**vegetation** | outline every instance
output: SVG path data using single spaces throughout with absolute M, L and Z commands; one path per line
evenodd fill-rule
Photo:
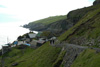
M 65 50 L 61 52 L 55 62 L 53 63 L 53 67 L 60 67 L 61 64 L 63 60 L 63 58 L 65 55 L 66 51 Z
M 33 67 L 31 66 L 36 67 L 52 67 L 53 64 L 57 58 L 61 50 L 61 48 L 58 48 L 50 46 L 49 43 L 47 43 L 42 46 L 36 49 L 27 48 L 23 50 L 17 49 L 18 48 L 13 48 L 13 51 L 10 52 L 5 55 L 6 57 L 5 61 L 7 61 L 5 63 L 7 64 L 5 64 L 7 67 L 11 67 L 13 63 L 17 63 L 19 64 L 15 67 L 24 67 L 22 66 L 27 67 Z M 23 52 L 24 50 L 24 54 Z
M 100 36 L 100 29 L 99 31 L 100 27 L 100 22 L 99 24 L 100 20 L 100 8 L 99 7 L 100 5 L 97 5 L 90 8 L 95 8 L 97 9 L 88 12 L 85 16 L 82 17 L 82 20 L 81 18 L 77 24 L 76 24 L 71 28 L 59 37 L 60 42 L 61 41 L 65 40 L 69 40 L 69 42 L 74 40 L 71 40 L 76 37 L 78 38 L 82 36 L 85 38 L 89 39 L 93 38 L 94 39 Z M 97 8 L 98 7 L 98 10 Z
M 100 65 L 99 61 L 100 63 L 100 53 L 96 53 L 96 51 L 91 49 L 87 49 L 81 53 L 76 59 L 72 65 L 71 67 L 99 67 Z
M 35 23 L 42 23 L 46 25 L 60 20 L 65 19 L 67 18 L 65 14 L 64 16 L 62 15 L 60 16 L 53 16 L 43 19 L 35 21 L 29 23 L 28 25 L 31 25 Z
M 41 37 L 48 38 L 48 39 L 54 36 L 55 36 L 57 35 L 52 32 L 48 31 L 43 31 L 43 34 L 42 32 Z
M 54 36 L 55 34 L 54 32 L 52 35 L 51 30 L 58 32 L 59 31 L 61 36 L 58 37 L 59 40 L 57 41 L 62 41 L 58 43 L 60 43 L 64 41 L 68 41 L 67 42 L 79 45 L 86 45 L 87 43 L 92 44 L 93 44 L 93 47 L 99 47 L 100 45 L 100 5 L 98 4 L 93 6 L 82 8 L 83 9 L 79 9 L 69 12 L 66 19 L 66 16 L 59 16 L 51 17 L 47 18 L 32 22 L 27 25 L 23 26 L 32 30 L 46 30 L 40 35 L 42 36 L 50 38 L 49 36 Z M 7 53 L 2 56 L 3 57 L 5 62 L 5 66 L 10 67 L 15 63 L 17 63 L 16 67 L 61 67 L 59 66 L 63 67 L 63 65 L 61 64 L 65 55 L 66 51 L 61 51 L 61 48 L 51 46 L 48 41 L 47 43 L 46 43 L 40 47 L 36 49 L 28 48 L 30 47 L 20 48 L 20 46 L 12 48 L 12 50 L 11 51 Z M 77 57 L 74 62 L 71 66 L 72 67 L 99 67 L 100 65 L 100 53 L 92 49 L 87 49 L 84 51 L 79 55 Z M 18 37 L 19 40 L 27 34 Z M 49 29 L 51 31 L 46 31 Z M 64 61 L 67 62 L 68 60 Z M 67 30 L 66 32 L 64 31 Z M 1 55 L 0 58 L 1 60 Z M 95 0 L 97 1 L 99 0 Z M 63 33 L 64 32 L 66 33 Z

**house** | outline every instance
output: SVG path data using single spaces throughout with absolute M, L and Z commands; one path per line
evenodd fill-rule
M 26 42 L 24 41 L 18 41 L 18 44 L 16 45 L 26 44 Z
M 28 33 L 26 38 L 25 41 L 27 42 L 31 42 L 34 37 L 35 39 L 37 34 L 33 33 Z
M 30 33 L 28 34 L 29 38 L 35 38 L 37 34 L 33 33 Z
M 45 42 L 45 40 L 38 40 L 37 43 L 36 47 L 37 46 L 38 47 L 44 44 Z
M 28 38 L 27 38 L 24 40 L 28 43 L 31 42 L 32 39 Z
M 32 40 L 30 43 L 30 47 L 35 48 L 37 44 L 37 40 Z
M 39 38 L 39 40 L 44 40 L 46 42 L 49 40 L 45 38 Z
M 13 44 L 16 45 L 18 44 L 18 41 L 14 41 Z

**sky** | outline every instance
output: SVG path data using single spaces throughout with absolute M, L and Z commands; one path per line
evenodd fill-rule
M 22 23 L 23 24 L 30 23 L 28 22 L 35 21 L 41 19 L 46 18 L 50 16 L 62 15 L 66 15 L 69 11 L 76 9 L 82 8 L 85 7 L 92 5 L 92 4 L 94 0 L 0 0 L 0 23 L 12 23 L 16 22 L 20 24 Z
M 61 15 L 67 15 L 67 14 L 69 11 L 85 7 L 92 5 L 92 4 L 94 0 L 0 0 L 0 45 L 4 45 L 6 42 L 7 44 L 7 37 L 9 38 L 10 42 L 12 42 L 17 39 L 18 36 L 21 35 L 25 34 L 25 33 L 29 32 L 29 30 L 18 27 L 21 25 L 28 24 L 30 22 L 45 18 L 52 16 Z M 1 49 L 1 46 L 0 47 Z

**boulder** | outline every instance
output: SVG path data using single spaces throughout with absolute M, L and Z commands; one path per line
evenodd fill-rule
M 13 66 L 17 66 L 18 64 L 18 62 L 16 62 L 11 65 Z

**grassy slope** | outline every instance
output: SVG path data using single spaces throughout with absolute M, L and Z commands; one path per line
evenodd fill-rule
M 47 25 L 54 22 L 64 19 L 68 18 L 65 16 L 67 15 L 61 16 L 63 15 L 59 16 L 56 16 L 50 17 L 43 19 L 35 21 L 29 23 L 29 26 L 31 24 L 38 23 L 42 23 L 46 25 Z
M 72 41 L 72 38 L 75 37 L 79 37 L 83 36 L 87 38 L 88 39 L 94 38 L 92 39 L 94 39 L 100 36 L 100 8 L 99 7 L 100 5 L 97 5 L 90 8 L 99 8 L 91 11 L 90 11 L 85 15 L 80 19 L 82 20 L 78 20 L 80 21 L 71 28 L 63 34 L 57 39 L 61 40 L 59 41 L 68 40 Z M 99 67 L 100 65 L 99 61 L 100 63 L 100 53 L 96 53 L 95 50 L 88 49 L 86 50 L 79 55 L 76 59 L 72 65 L 72 67 Z
M 68 30 L 68 31 L 65 32 L 64 34 L 61 35 L 61 36 L 58 38 L 60 41 L 67 40 L 69 36 L 72 36 L 73 35 L 73 36 L 76 36 L 76 34 L 75 33 L 77 33 L 80 31 L 84 28 L 84 30 L 81 32 L 82 35 L 86 35 L 89 36 L 91 38 L 91 37 L 94 37 L 94 38 L 98 36 L 100 36 L 99 32 L 100 33 L 100 30 L 99 30 L 100 29 L 100 23 L 99 22 L 100 22 L 100 14 L 99 13 L 100 12 L 100 8 L 99 7 L 100 5 L 93 6 L 92 8 L 98 7 L 98 9 L 95 9 L 95 10 L 89 11 L 78 23 Z M 86 33 L 87 31 L 89 31 L 90 29 L 87 30 L 87 27 L 88 27 L 88 23 L 87 26 L 85 25 L 85 23 L 87 23 L 87 22 L 89 23 L 92 24 L 91 26 L 94 27 L 94 29 L 92 29 L 93 31 L 91 31 L 90 33 Z M 81 26 L 82 25 L 84 24 L 84 26 Z M 82 27 L 80 28 L 80 26 Z M 85 28 L 84 26 L 86 26 Z M 93 25 L 92 22 L 93 22 Z M 94 19 L 92 20 L 92 19 Z M 90 21 L 91 20 L 91 21 Z M 82 28 L 83 27 L 83 28 Z M 85 32 L 85 33 L 84 33 Z
M 9 57 L 6 61 L 6 65 L 9 67 L 11 67 L 11 64 L 15 62 L 16 62 L 20 63 L 15 67 L 52 67 L 53 64 L 57 58 L 61 50 L 61 48 L 51 47 L 53 46 L 48 45 L 48 43 L 45 44 L 37 49 L 33 50 L 33 49 L 29 51 L 25 50 L 28 51 L 23 55 L 22 56 L 20 53 L 20 50 L 17 50 L 18 53 L 19 51 L 19 53 L 15 54 L 17 55 L 10 58 Z M 13 54 L 14 51 L 15 53 L 16 48 L 15 50 L 10 52 L 9 54 L 11 54 L 11 56 L 13 55 L 16 53 Z M 14 59 L 16 60 L 13 60 Z M 20 55 L 19 57 L 20 54 L 21 56 Z
M 16 48 L 12 48 L 12 51 L 9 52 L 5 54 L 4 55 L 5 58 L 6 56 L 5 61 L 5 66 L 7 66 L 12 65 L 16 60 L 20 60 L 18 59 L 25 57 L 23 56 L 28 56 L 30 53 L 34 51 L 34 49 L 28 48 L 27 48 L 23 50 L 18 49 Z M 24 53 L 23 54 L 23 52 L 24 52 Z
M 90 49 L 86 49 L 88 50 L 83 51 L 76 59 L 72 65 L 71 67 L 100 67 L 100 53 L 96 53 L 95 50 Z

